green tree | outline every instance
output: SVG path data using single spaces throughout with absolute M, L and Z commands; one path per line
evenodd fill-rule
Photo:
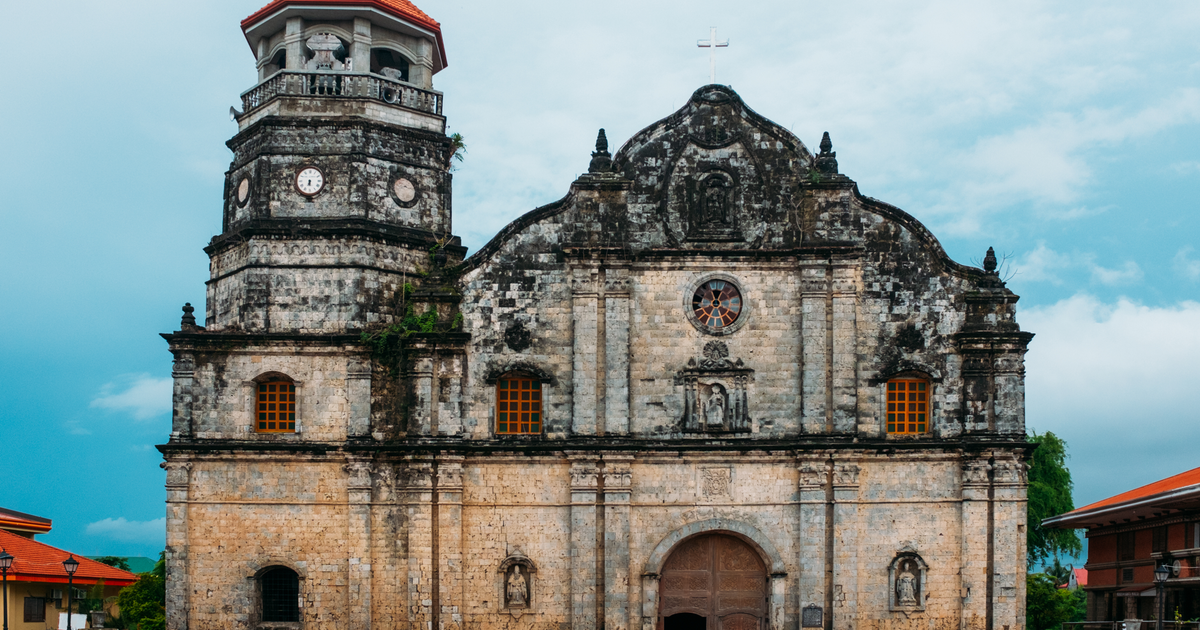
M 1066 529 L 1044 529 L 1040 523 L 1045 519 L 1074 510 L 1072 495 L 1073 484 L 1066 462 L 1067 456 L 1067 443 L 1050 432 L 1040 435 L 1034 432 L 1029 437 L 1029 441 L 1038 445 L 1032 454 L 1028 476 L 1027 546 L 1028 550 L 1027 560 L 1029 568 L 1061 554 L 1075 556 L 1082 552 L 1082 542 L 1074 530 Z
M 1060 627 L 1063 622 L 1083 620 L 1086 608 L 1086 594 L 1081 588 L 1075 591 L 1057 588 L 1057 578 L 1041 573 L 1029 573 L 1027 579 L 1026 621 L 1028 630 L 1049 630 Z
M 125 557 L 109 556 L 104 556 L 95 558 L 96 561 L 106 565 L 126 571 L 130 571 L 130 567 Z
M 140 574 L 137 582 L 121 590 L 116 601 L 120 608 L 120 619 L 125 628 L 140 630 L 165 630 L 165 551 L 151 572 Z

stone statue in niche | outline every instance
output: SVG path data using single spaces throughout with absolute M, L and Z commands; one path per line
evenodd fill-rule
M 728 348 L 724 342 L 710 340 L 704 348 L 702 356 L 688 360 L 687 366 L 676 374 L 675 385 L 683 387 L 684 406 L 682 427 L 683 431 L 702 432 L 733 432 L 748 431 L 752 428 L 748 410 L 748 384 L 752 380 L 754 371 L 746 367 L 740 359 L 730 360 Z
M 726 395 L 725 388 L 718 383 L 710 385 L 711 391 L 706 404 L 705 417 L 707 426 L 720 428 L 724 427 L 725 421 Z
M 724 177 L 717 176 L 708 178 L 705 182 L 703 217 L 706 224 L 715 224 L 726 225 L 730 224 L 729 197 L 729 187 Z
M 910 543 L 906 543 L 899 554 L 895 557 L 889 567 L 889 579 L 891 587 L 890 600 L 890 609 L 897 611 L 919 611 L 924 609 L 926 575 L 927 567 Z
M 507 603 L 508 607 L 526 607 L 528 599 L 528 582 L 526 577 L 521 572 L 521 564 L 514 564 L 507 580 L 506 593 Z
M 913 571 L 913 563 L 909 561 L 901 563 L 901 571 L 896 580 L 896 600 L 899 605 L 904 606 L 911 606 L 918 604 L 917 595 L 917 578 Z

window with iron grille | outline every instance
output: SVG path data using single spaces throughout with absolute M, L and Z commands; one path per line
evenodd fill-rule
M 887 433 L 892 434 L 926 434 L 929 425 L 927 421 L 928 415 L 929 386 L 927 381 L 922 379 L 900 378 L 887 381 Z
M 1126 568 L 1122 570 L 1121 577 L 1121 581 L 1124 583 L 1132 582 L 1134 578 L 1134 572 L 1132 568 Z
M 260 577 L 262 596 L 262 620 L 276 622 L 294 622 L 299 621 L 299 582 L 298 575 L 293 571 L 285 567 L 273 567 Z
M 284 381 L 260 382 L 257 387 L 256 416 L 256 432 L 265 433 L 295 432 L 296 412 L 296 388 L 294 382 Z
M 498 379 L 496 389 L 496 434 L 540 434 L 542 430 L 542 384 L 539 379 L 531 375 L 519 373 L 510 373 Z
M 29 623 L 41 623 L 45 622 L 45 612 L 46 602 L 44 598 L 36 597 L 24 597 L 24 622 Z

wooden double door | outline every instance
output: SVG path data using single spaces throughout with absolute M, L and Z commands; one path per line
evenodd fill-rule
M 686 540 L 673 550 L 665 563 L 660 582 L 659 630 L 764 630 L 767 626 L 768 596 L 768 581 L 765 566 L 757 551 L 737 537 L 721 534 L 708 534 Z

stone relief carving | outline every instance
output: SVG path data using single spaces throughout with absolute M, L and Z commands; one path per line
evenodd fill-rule
M 373 468 L 369 462 L 351 462 L 342 467 L 348 474 L 347 486 L 350 488 L 367 488 L 371 487 L 371 475 Z
M 606 462 L 603 472 L 605 491 L 618 490 L 629 490 L 632 486 L 632 473 L 629 464 L 624 462 Z
M 815 462 L 808 462 L 803 464 L 799 467 L 800 477 L 800 486 L 803 488 L 824 487 L 828 480 L 829 471 L 827 466 L 823 463 Z
M 597 489 L 598 485 L 598 472 L 596 464 L 592 462 L 576 462 L 572 464 L 570 471 L 572 489 L 593 490 Z
M 1024 462 L 1012 460 L 996 461 L 993 467 L 994 471 L 994 481 L 997 483 L 1020 483 L 1024 479 L 1027 467 Z
M 988 474 L 992 467 L 986 460 L 976 460 L 965 463 L 963 469 L 963 484 L 988 484 Z
M 728 467 L 700 468 L 700 483 L 701 495 L 707 499 L 727 499 L 731 497 L 732 470 Z
M 747 387 L 755 371 L 746 367 L 740 359 L 730 360 L 727 345 L 719 341 L 710 341 L 705 346 L 701 357 L 690 359 L 686 367 L 677 373 L 675 383 L 684 388 L 684 411 L 682 421 L 682 430 L 693 432 L 737 432 L 750 431 L 752 422 L 749 416 Z
M 890 609 L 894 611 L 924 611 L 924 603 L 927 597 L 925 592 L 927 566 L 911 544 L 906 543 L 897 554 L 889 566 L 889 578 L 890 590 L 889 599 Z
M 532 341 L 531 333 L 520 320 L 513 322 L 506 330 L 504 336 L 504 340 L 507 346 L 515 352 L 521 352 L 527 349 L 531 345 Z
M 189 483 L 192 464 L 188 462 L 162 462 L 159 466 L 167 471 L 166 485 L 171 486 L 187 486 Z
M 858 479 L 860 467 L 854 464 L 836 464 L 834 467 L 834 485 L 850 486 L 858 485 Z

